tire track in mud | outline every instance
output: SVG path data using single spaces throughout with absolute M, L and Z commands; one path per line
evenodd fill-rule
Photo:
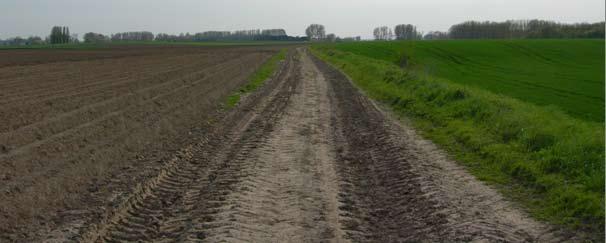
M 341 185 L 341 200 L 345 218 L 344 223 L 348 237 L 357 242 L 407 242 L 424 240 L 435 241 L 444 240 L 446 231 L 444 215 L 440 214 L 441 208 L 431 197 L 432 192 L 430 188 L 424 188 L 422 179 L 411 167 L 405 148 L 399 147 L 391 141 L 386 129 L 386 125 L 381 116 L 370 104 L 366 97 L 362 96 L 348 81 L 345 77 L 314 57 L 314 63 L 326 77 L 334 92 L 333 100 L 337 113 L 332 122 L 336 129 L 334 134 L 335 144 L 339 144 L 338 163 L 339 173 L 343 181 Z
M 338 212 L 337 191 L 338 180 L 333 166 L 335 158 L 330 138 L 330 117 L 333 112 L 329 101 L 327 84 L 320 74 L 313 67 L 307 55 L 303 52 L 299 52 L 301 58 L 299 70 L 298 85 L 282 116 L 277 120 L 274 129 L 267 134 L 267 138 L 256 144 L 242 164 L 241 171 L 245 176 L 227 197 L 211 223 L 212 228 L 207 233 L 208 242 L 327 242 L 331 241 L 344 242 L 340 229 Z
M 150 241 L 204 238 L 204 232 L 200 232 L 206 221 L 210 221 L 220 203 L 227 192 L 233 190 L 232 185 L 237 182 L 242 175 L 240 171 L 241 161 L 246 160 L 248 152 L 266 136 L 288 102 L 296 82 L 293 72 L 295 60 L 291 58 L 283 66 L 283 70 L 258 94 L 246 98 L 247 102 L 239 107 L 241 112 L 233 112 L 225 120 L 225 124 L 212 133 L 205 142 L 185 149 L 180 153 L 185 155 L 176 158 L 155 178 L 138 187 L 126 201 L 98 224 L 92 226 L 82 237 L 82 241 L 132 241 L 141 240 Z
M 340 198 L 344 217 L 343 224 L 348 237 L 356 242 L 409 242 L 428 241 L 432 242 L 467 241 L 512 242 L 553 241 L 561 240 L 553 234 L 553 229 L 531 219 L 500 198 L 498 193 L 477 181 L 464 170 L 455 165 L 453 161 L 447 161 L 444 155 L 435 148 L 431 149 L 430 142 L 423 141 L 395 120 L 391 119 L 372 102 L 355 88 L 346 76 L 334 68 L 314 57 L 314 62 L 329 82 L 334 92 L 333 101 L 337 113 L 332 121 L 335 128 L 334 139 L 339 146 L 337 150 L 339 174 L 342 179 Z
M 80 241 L 115 242 L 133 241 L 174 242 L 404 242 L 496 241 L 517 242 L 555 239 L 539 237 L 547 229 L 528 219 L 512 220 L 494 207 L 512 207 L 505 204 L 492 205 L 487 192 L 477 192 L 473 180 L 458 172 L 436 170 L 432 159 L 442 159 L 423 149 L 416 139 L 383 113 L 375 104 L 358 91 L 343 74 L 311 55 L 304 49 L 290 52 L 278 72 L 258 91 L 243 99 L 236 109 L 226 115 L 202 142 L 184 148 L 154 177 L 138 185 L 128 198 L 108 212 L 100 221 L 92 224 L 81 234 Z M 464 177 L 465 182 L 456 182 L 458 176 Z M 465 194 L 455 190 L 474 192 Z

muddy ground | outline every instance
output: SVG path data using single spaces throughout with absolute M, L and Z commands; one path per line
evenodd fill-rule
M 531 219 L 489 187 L 477 181 L 432 144 L 416 135 L 414 131 L 403 123 L 394 119 L 357 90 L 343 74 L 309 54 L 305 48 L 292 48 L 287 58 L 273 77 L 259 90 L 246 97 L 231 111 L 216 112 L 214 121 L 192 126 L 189 142 L 176 150 L 165 150 L 170 156 L 155 158 L 156 164 L 145 167 L 146 173 L 135 167 L 113 175 L 110 180 L 92 183 L 93 190 L 87 194 L 99 199 L 94 202 L 80 201 L 81 205 L 93 205 L 85 208 L 64 210 L 54 223 L 28 238 L 41 241 L 122 242 L 126 241 L 165 242 L 345 242 L 494 241 L 518 242 L 575 240 L 564 237 L 552 228 Z M 25 239 L 20 235 L 12 235 L 10 239 Z

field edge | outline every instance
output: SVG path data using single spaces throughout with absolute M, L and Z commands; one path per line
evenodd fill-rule
M 438 144 L 477 178 L 497 187 L 501 193 L 523 205 L 533 217 L 571 229 L 580 229 L 595 237 L 604 235 L 604 173 L 596 173 L 577 176 L 558 171 L 548 173 L 544 171 L 558 158 L 557 149 L 563 149 L 572 154 L 579 152 L 592 162 L 594 171 L 603 172 L 604 130 L 596 123 L 580 121 L 558 111 L 551 111 L 510 98 L 433 77 L 422 76 L 387 62 L 324 47 L 312 46 L 312 53 L 349 76 L 357 87 L 370 97 L 389 108 L 399 117 L 404 117 L 427 138 Z M 519 128 L 515 124 L 527 124 L 530 120 L 537 123 L 513 134 L 502 134 Z M 570 128 L 559 137 L 553 129 L 546 129 L 539 125 L 547 120 L 547 126 L 561 132 L 563 128 Z M 563 138 L 583 142 L 580 146 L 574 147 Z M 563 159 L 580 159 L 570 154 Z M 505 116 L 507 119 L 496 120 L 495 116 Z M 516 136 L 507 140 L 502 135 Z M 590 139 L 578 140 L 586 134 Z M 559 120 L 563 125 L 552 127 Z
M 230 109 L 236 106 L 240 101 L 242 97 L 256 90 L 265 83 L 264 82 L 274 74 L 278 67 L 280 62 L 286 58 L 287 51 L 286 47 L 275 54 L 257 69 L 251 76 L 246 84 L 242 86 L 236 91 L 229 95 L 224 102 L 226 108 Z

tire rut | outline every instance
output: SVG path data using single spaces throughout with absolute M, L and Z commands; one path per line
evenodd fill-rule
M 242 99 L 241 103 L 224 117 L 202 141 L 180 150 L 157 175 L 136 186 L 128 197 L 95 224 L 91 224 L 81 235 L 80 241 L 115 242 L 141 241 L 152 242 L 392 242 L 496 241 L 521 242 L 552 238 L 539 238 L 543 229 L 525 218 L 520 227 L 498 213 L 491 213 L 490 201 L 481 195 L 452 193 L 453 186 L 444 185 L 460 174 L 431 169 L 435 155 L 420 148 L 416 138 L 403 130 L 357 89 L 342 73 L 311 55 L 305 48 L 290 51 L 277 73 L 258 91 Z M 457 184 L 458 190 L 476 190 L 468 182 L 474 179 L 467 179 L 465 183 Z M 474 211 L 479 207 L 472 204 L 481 204 L 487 207 Z M 494 195 L 487 192 L 477 192 L 486 195 Z
M 326 82 L 312 65 L 306 53 L 298 49 L 301 60 L 297 73 L 298 85 L 282 116 L 275 121 L 275 127 L 266 134 L 267 138 L 253 145 L 254 148 L 242 163 L 241 173 L 245 175 L 228 196 L 211 224 L 216 227 L 208 231 L 208 241 L 213 242 L 227 241 L 232 242 L 344 242 L 338 221 L 337 180 L 333 166 L 335 158 L 330 139 L 330 117 L 332 113 Z
M 455 171 L 454 162 L 445 160 L 436 149 L 432 151 L 427 148 L 429 143 L 421 144 L 421 139 L 412 134 L 412 130 L 407 130 L 397 121 L 391 119 L 357 89 L 346 76 L 334 68 L 314 57 L 313 61 L 325 76 L 334 92 L 333 99 L 337 113 L 333 120 L 335 144 L 339 145 L 337 151 L 339 174 L 342 179 L 340 198 L 344 217 L 343 224 L 348 237 L 356 242 L 409 242 L 428 241 L 433 242 L 458 241 L 521 242 L 544 241 L 557 241 L 557 239 L 544 234 L 551 234 L 549 227 L 536 222 L 506 203 L 491 198 L 500 198 L 494 190 L 482 185 L 462 169 Z
M 102 241 L 115 242 L 144 240 L 149 241 L 174 241 L 204 238 L 204 233 L 199 230 L 207 228 L 206 223 L 212 219 L 227 192 L 233 190 L 232 186 L 243 176 L 240 166 L 254 146 L 264 139 L 288 102 L 296 80 L 292 73 L 295 65 L 292 58 L 282 66 L 286 71 L 280 72 L 271 84 L 264 88 L 266 91 L 255 97 L 249 97 L 246 104 L 240 107 L 245 113 L 228 116 L 223 127 L 219 127 L 202 143 L 191 146 L 185 149 L 156 177 L 149 181 L 133 192 L 131 197 L 110 214 L 104 222 L 91 226 L 89 231 L 83 234 L 82 241 Z

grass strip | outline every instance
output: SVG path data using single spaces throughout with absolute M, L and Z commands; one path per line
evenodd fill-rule
M 248 83 L 243 86 L 237 91 L 227 97 L 225 104 L 226 104 L 227 108 L 232 108 L 238 104 L 242 95 L 255 91 L 259 87 L 274 73 L 280 61 L 285 59 L 287 51 L 287 49 L 281 49 L 278 53 L 273 56 L 263 64 L 262 64 L 260 68 L 252 74 Z

